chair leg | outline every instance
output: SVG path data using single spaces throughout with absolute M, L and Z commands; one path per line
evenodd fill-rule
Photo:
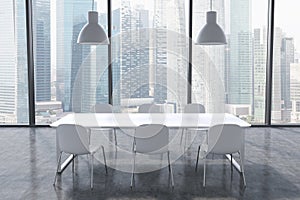
M 182 130 L 180 142 L 180 146 L 182 143 L 184 132 L 185 129 L 183 127 Z
M 103 154 L 104 162 L 105 166 L 106 174 L 108 173 L 107 168 L 106 156 L 105 155 L 104 146 L 102 146 L 101 145 Z
M 116 132 L 116 128 L 114 128 L 113 131 L 114 133 L 115 145 L 117 148 L 117 139 Z
M 75 163 L 75 159 L 76 155 L 74 154 L 73 154 L 72 167 L 72 171 L 74 174 Z
M 230 154 L 230 158 L 231 166 L 231 170 L 233 170 L 233 156 L 234 155 Z
M 199 145 L 197 154 L 197 158 L 196 162 L 195 171 L 197 171 L 198 164 L 199 158 L 200 149 L 200 145 Z
M 244 171 L 244 160 L 239 152 L 239 155 L 241 163 L 241 172 L 242 174 L 244 187 L 246 187 L 246 183 Z
M 168 158 L 169 173 L 171 174 L 171 183 L 173 189 L 174 187 L 174 181 L 172 167 L 170 161 L 170 152 L 169 151 L 167 152 Z
M 54 187 L 56 182 L 59 166 L 60 168 L 61 160 L 62 152 L 60 152 L 59 159 L 58 160 L 57 167 L 54 180 L 53 185 Z
M 203 161 L 204 159 L 204 168 L 203 181 L 203 187 L 207 186 L 206 185 L 206 157 L 204 157 Z
M 132 171 L 131 179 L 131 183 L 130 186 L 132 190 L 133 187 L 134 178 L 135 166 L 135 162 L 136 152 L 134 152 L 133 158 Z
M 92 153 L 90 157 L 91 157 L 91 163 L 90 161 L 91 169 L 91 181 L 90 179 L 91 183 L 91 189 L 93 189 L 93 168 L 94 156 Z

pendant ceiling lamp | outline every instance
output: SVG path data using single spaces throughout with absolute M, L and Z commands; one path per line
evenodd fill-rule
M 94 11 L 94 0 L 92 2 L 92 11 L 89 11 L 88 14 L 88 22 L 82 29 L 79 34 L 78 38 L 77 43 L 81 44 L 98 45 L 108 45 L 109 43 L 108 37 L 107 36 L 103 28 L 98 23 L 98 12 L 96 11 Z
M 196 42 L 197 45 L 222 45 L 227 44 L 225 35 L 223 31 L 219 25 L 217 23 L 217 13 L 216 11 L 212 11 L 212 0 L 210 0 L 210 11 L 207 12 L 206 20 L 207 22 L 198 35 Z

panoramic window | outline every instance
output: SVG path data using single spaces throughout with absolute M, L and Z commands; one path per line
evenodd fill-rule
M 268 9 L 267 5 L 268 1 L 252 0 L 212 0 L 212 10 L 217 12 L 217 23 L 225 32 L 227 43 L 226 45 L 213 45 L 209 46 L 201 45 L 193 45 L 193 52 L 192 101 L 203 104 L 206 108 L 207 112 L 225 112 L 233 114 L 251 123 L 264 123 L 265 117 L 266 56 L 267 48 L 267 17 Z M 210 1 L 194 1 L 193 8 L 193 40 L 195 41 L 199 32 L 206 22 L 206 12 L 210 10 Z
M 273 56 L 273 78 L 272 109 L 272 123 L 286 124 L 287 123 L 300 123 L 300 113 L 299 106 L 300 102 L 299 89 L 300 84 L 299 73 L 300 69 L 299 58 L 300 39 L 298 36 L 300 33 L 300 28 L 295 25 L 295 19 L 300 16 L 297 8 L 300 4 L 296 1 L 286 0 L 288 1 L 277 0 L 275 3 L 275 16 L 274 23 L 275 21 Z
M 192 52 L 189 51 L 189 1 L 163 0 L 148 1 L 132 0 L 111 0 L 111 60 L 109 60 L 108 45 L 83 45 L 76 42 L 81 29 L 87 23 L 88 11 L 93 10 L 98 11 L 98 22 L 108 33 L 107 1 L 95 0 L 93 6 L 93 1 L 69 0 L 60 1 L 40 0 L 33 0 L 33 34 L 35 101 L 35 113 L 36 124 L 49 124 L 72 112 L 90 112 L 93 104 L 109 102 L 108 67 L 112 66 L 112 102 L 116 112 L 136 112 L 140 104 L 153 103 L 161 105 L 165 112 L 181 112 L 188 99 L 188 77 L 189 57 L 191 52 L 192 79 L 192 102 L 202 103 L 208 112 L 225 112 L 233 114 L 253 124 L 265 124 L 265 116 L 268 1 L 250 0 L 217 0 L 193 1 Z M 1 2 L 0 15 L 4 15 L 0 20 L 1 30 L 10 30 L 1 33 L 0 76 L 0 124 L 28 124 L 29 119 L 28 100 L 28 80 L 25 2 L 18 0 L 12 2 L 5 0 Z M 299 69 L 297 30 L 292 22 L 298 12 L 287 1 L 279 0 L 275 2 L 275 19 L 273 54 L 272 124 L 299 123 L 300 119 Z M 212 10 L 217 12 L 217 24 L 224 30 L 227 45 L 195 45 L 196 38 L 206 22 L 206 12 Z
M 12 1 L 8 0 L 4 0 L 0 2 L 0 31 L 1 29 L 0 38 L 0 114 L 0 124 L 28 124 L 29 120 L 28 109 L 28 85 L 27 54 L 25 8 L 25 1 L 21 0 Z
M 93 105 L 97 103 L 108 103 L 108 79 L 107 68 L 108 64 L 107 51 L 107 45 L 101 45 L 95 46 L 78 44 L 77 39 L 82 27 L 87 23 L 88 11 L 94 10 L 98 11 L 98 19 L 103 28 L 107 30 L 107 6 L 105 1 L 101 1 L 100 5 L 97 0 L 92 6 L 93 1 L 67 0 L 61 1 L 39 0 L 33 0 L 33 18 L 35 78 L 35 110 L 36 124 L 48 124 L 53 122 L 70 112 L 90 112 Z
M 147 103 L 156 103 L 163 107 L 165 112 L 180 112 L 182 107 L 187 101 L 187 93 L 188 45 L 188 23 L 187 19 L 188 13 L 188 5 L 185 1 L 167 0 L 142 1 L 138 0 L 116 0 L 112 2 L 112 59 L 113 81 L 113 102 L 115 107 L 121 112 L 136 112 L 139 105 Z

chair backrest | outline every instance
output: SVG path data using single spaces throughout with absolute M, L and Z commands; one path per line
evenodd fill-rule
M 112 113 L 113 111 L 113 106 L 110 104 L 102 104 L 98 103 L 100 104 L 96 104 L 92 107 L 91 112 L 100 113 Z
M 136 152 L 141 153 L 154 153 L 157 151 L 161 151 L 165 148 L 167 151 L 169 140 L 169 131 L 167 127 L 163 125 L 157 124 L 145 124 L 147 125 L 142 125 L 136 128 L 135 131 L 135 136 Z
M 185 105 L 184 109 L 184 113 L 205 113 L 205 107 L 201 104 L 195 103 L 191 103 L 193 104 L 189 104 Z
M 82 154 L 88 154 L 89 152 L 89 138 L 90 134 L 87 129 L 79 125 L 67 124 L 62 124 L 57 127 L 56 132 L 56 137 L 57 137 L 60 150 L 66 153 L 81 155 Z
M 138 111 L 140 113 L 163 113 L 163 110 L 161 106 L 154 104 L 143 104 L 139 106 Z
M 224 154 L 228 154 L 237 152 L 241 149 L 244 142 L 244 130 L 240 126 L 233 124 L 218 124 L 220 125 L 215 125 L 210 128 L 208 132 L 208 153 Z

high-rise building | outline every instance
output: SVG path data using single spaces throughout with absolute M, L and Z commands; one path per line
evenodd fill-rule
M 0 77 L 1 81 L 0 88 L 0 123 L 28 123 L 28 101 L 27 73 L 26 39 L 25 22 L 24 18 L 25 14 L 25 6 L 24 1 L 19 0 L 15 1 L 10 1 L 6 0 L 0 3 L 6 6 L 1 6 L 0 11 L 0 29 L 6 31 L 2 31 L 0 39 Z
M 120 90 L 122 99 L 137 98 L 149 97 L 149 35 L 148 31 L 143 31 L 143 28 L 149 27 L 149 20 L 148 11 L 138 7 L 131 6 L 130 1 L 126 0 L 126 1 L 123 0 L 121 4 L 122 8 L 120 16 L 121 25 L 120 28 L 120 72 Z
M 279 27 L 275 28 L 274 40 L 273 53 L 273 79 L 272 98 L 272 114 L 271 112 L 272 117 L 272 121 L 275 123 L 280 123 L 282 119 L 281 114 L 282 116 L 281 109 L 281 82 L 281 44 L 283 36 L 282 30 Z
M 188 59 L 187 54 L 187 42 L 185 22 L 185 9 L 184 2 L 180 1 L 155 1 L 146 7 L 137 2 L 133 2 L 126 0 L 122 0 L 120 5 L 123 9 L 117 9 L 113 11 L 112 26 L 112 36 L 113 77 L 114 85 L 113 97 L 114 106 L 120 105 L 128 99 L 144 99 L 147 101 L 153 101 L 157 103 L 169 103 L 173 105 L 174 109 L 181 107 L 174 105 L 182 102 L 186 102 L 187 84 L 186 80 L 187 74 Z
M 35 57 L 34 55 L 35 73 L 35 97 L 37 102 L 44 101 L 51 101 L 51 64 L 50 35 L 50 0 L 34 0 L 33 7 L 34 12 L 33 13 L 34 49 Z
M 226 69 L 224 64 L 229 64 L 229 49 L 228 47 L 230 44 L 228 40 L 228 46 L 219 45 L 209 46 L 203 46 L 201 45 L 193 46 L 193 50 L 192 63 L 193 64 L 192 101 L 204 104 L 208 112 L 221 112 L 224 110 L 225 98 L 225 90 L 227 82 L 224 81 L 227 76 L 225 76 Z M 195 39 L 200 31 L 206 23 L 206 14 L 208 10 L 210 10 L 210 1 L 194 1 L 194 7 L 193 17 L 198 20 L 193 20 L 193 38 Z M 217 0 L 213 2 L 212 9 L 217 12 L 217 22 L 220 27 L 225 31 L 225 9 L 224 0 Z
M 160 1 L 156 0 L 154 3 L 154 12 L 153 25 L 155 38 L 151 38 L 151 45 L 154 49 L 152 56 L 152 61 L 155 68 L 150 75 L 152 75 L 151 80 L 155 80 L 154 94 L 155 100 L 160 103 L 169 103 L 175 105 L 174 110 L 179 112 L 186 103 L 187 101 L 187 70 L 189 61 L 188 58 L 188 43 L 186 21 L 185 16 L 185 2 L 177 0 L 171 2 L 166 0 Z
M 149 98 L 149 32 L 145 28 L 149 28 L 149 11 L 138 5 L 132 5 L 130 1 L 126 0 L 122 0 L 121 5 L 122 9 L 117 9 L 113 11 L 112 28 L 112 36 L 113 80 L 114 81 L 113 88 L 113 100 L 114 106 L 126 106 L 126 100 L 133 98 Z
M 82 110 L 80 105 L 73 105 L 73 101 L 72 96 L 76 96 L 72 93 L 73 89 L 73 84 L 77 76 L 77 71 L 85 58 L 86 53 L 90 47 L 82 47 L 77 44 L 77 38 L 80 30 L 87 21 L 87 16 L 88 12 L 91 8 L 91 3 L 87 1 L 75 0 L 67 0 L 63 1 L 57 1 L 56 4 L 56 69 L 56 100 L 61 101 L 64 111 L 72 111 L 72 107 L 75 106 L 78 112 Z M 77 98 L 73 100 L 80 103 L 82 95 L 77 94 Z
M 290 63 L 290 97 L 292 105 L 291 117 L 291 121 L 294 122 L 299 122 L 300 120 L 300 64 L 298 63 Z
M 1 7 L 0 25 L 0 29 L 7 31 L 2 31 L 0 39 L 0 76 L 1 80 L 0 89 L 0 105 L 1 123 L 6 123 L 4 122 L 9 121 L 16 122 L 16 106 L 17 108 L 15 97 L 17 90 L 17 47 L 16 42 L 18 36 L 15 27 L 15 13 L 11 11 L 13 11 L 16 2 L 12 1 L 6 0 L 5 7 Z
M 26 39 L 26 31 L 25 17 L 24 19 L 25 13 L 25 6 L 24 1 L 20 0 L 16 0 L 18 1 L 15 1 L 16 5 L 15 10 L 16 11 L 15 15 L 16 19 L 15 24 L 16 22 L 16 28 L 17 32 L 15 33 L 16 37 L 17 45 L 17 66 L 16 64 L 17 70 L 17 93 L 16 100 L 17 105 L 16 109 L 17 117 L 17 123 L 28 123 L 29 119 L 28 102 L 28 85 L 27 58 Z
M 290 97 L 290 64 L 295 62 L 294 61 L 294 42 L 293 38 L 284 37 L 283 39 L 282 37 L 281 48 L 281 99 L 283 104 L 282 105 L 282 121 L 289 122 L 290 122 L 291 118 L 291 109 L 292 107 Z
M 265 28 L 261 29 L 260 28 L 256 28 L 255 30 L 254 28 L 253 43 L 253 103 L 252 108 L 253 112 L 253 116 L 255 116 L 255 122 L 262 123 L 264 122 L 265 118 L 265 99 L 266 77 L 266 46 L 267 48 L 266 32 Z
M 252 78 L 252 41 L 251 6 L 251 0 L 231 0 L 230 5 L 230 63 L 228 71 L 228 104 L 245 104 L 252 105 L 252 89 L 253 85 Z

